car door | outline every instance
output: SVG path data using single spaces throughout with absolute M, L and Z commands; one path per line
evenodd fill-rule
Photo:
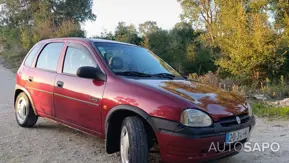
M 101 133 L 101 105 L 102 97 L 105 85 L 105 82 L 96 80 L 90 79 L 81 78 L 76 75 L 78 68 L 85 66 L 89 66 L 98 67 L 97 63 L 88 47 L 80 43 L 69 43 L 66 48 L 65 56 L 63 58 L 63 63 L 62 72 L 57 75 L 55 82 L 54 98 L 54 102 L 56 114 L 56 118 L 69 123 L 89 130 L 97 133 Z
M 30 94 L 34 104 L 36 110 L 39 115 L 49 117 L 53 117 L 55 113 L 54 112 L 53 96 L 54 84 L 57 69 L 60 56 L 64 46 L 64 42 L 53 42 L 51 43 L 47 43 L 42 49 L 36 58 L 36 62 L 31 68 L 27 69 L 27 81 L 24 85 Z

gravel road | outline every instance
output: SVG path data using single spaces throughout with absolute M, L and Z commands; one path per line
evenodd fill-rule
M 104 141 L 63 126 L 59 124 L 46 120 L 40 118 L 34 129 L 25 129 L 18 126 L 15 120 L 13 109 L 13 92 L 15 84 L 15 76 L 12 72 L 0 65 L 0 163 L 67 163 L 115 163 L 120 161 L 117 153 L 110 155 L 106 154 L 104 146 Z M 265 150 L 265 152 L 243 152 L 236 156 L 215 162 L 228 163 L 256 163 L 274 163 L 289 162 L 289 121 L 269 121 L 262 119 L 257 119 L 257 124 L 251 138 L 251 142 L 261 143 L 264 142 L 276 142 L 280 143 L 281 148 L 279 152 L 272 152 L 269 150 Z M 151 156 L 151 162 L 158 162 L 158 156 Z

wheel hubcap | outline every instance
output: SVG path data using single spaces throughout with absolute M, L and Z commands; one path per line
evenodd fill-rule
M 22 97 L 18 100 L 16 110 L 17 118 L 20 123 L 23 123 L 26 118 L 27 114 L 27 104 L 24 98 Z
M 120 155 L 121 153 L 121 159 L 122 163 L 129 163 L 129 137 L 127 128 L 125 126 L 122 128 L 121 135 L 121 150 Z

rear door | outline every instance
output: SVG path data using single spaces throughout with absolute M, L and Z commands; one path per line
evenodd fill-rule
M 101 132 L 101 104 L 103 92 L 104 90 L 105 82 L 91 79 L 87 79 L 81 78 L 76 75 L 78 68 L 85 66 L 89 66 L 98 67 L 97 63 L 93 56 L 92 52 L 84 44 L 78 43 L 69 43 L 66 48 L 65 55 L 63 61 L 63 65 L 62 72 L 58 74 L 55 81 L 54 100 L 56 114 L 56 118 L 77 126 L 81 127 L 100 134 Z
M 54 110 L 53 99 L 54 83 L 57 73 L 58 62 L 64 46 L 64 42 L 53 42 L 51 43 L 47 43 L 44 47 L 40 52 L 36 59 L 36 63 L 32 67 L 28 69 L 27 74 L 27 81 L 25 85 L 29 92 L 33 100 L 36 110 L 39 115 L 44 116 L 50 117 L 55 115 Z

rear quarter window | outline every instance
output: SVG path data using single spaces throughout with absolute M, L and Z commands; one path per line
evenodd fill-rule
M 39 55 L 36 66 L 38 68 L 44 69 L 45 70 L 56 71 L 57 69 L 59 58 L 61 54 L 64 44 L 65 43 L 50 43 L 45 46 L 45 47 L 41 52 Z
M 30 51 L 27 55 L 26 59 L 24 63 L 24 65 L 28 67 L 32 67 L 33 62 L 35 57 L 42 46 L 42 44 L 38 44 L 31 49 L 33 50 L 30 50 Z

